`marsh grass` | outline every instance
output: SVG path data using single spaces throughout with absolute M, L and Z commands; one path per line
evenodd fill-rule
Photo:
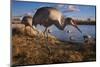
M 37 35 L 32 36 L 26 35 L 17 31 L 17 32 L 14 30 L 12 30 L 12 34 L 14 33 L 14 35 L 12 35 L 12 63 L 14 65 L 22 65 L 37 64 L 47 64 L 62 63 L 75 62 L 90 61 L 95 61 L 96 59 L 96 46 L 95 41 L 86 43 L 75 43 L 63 42 L 55 38 L 52 38 L 52 36 L 49 36 L 48 41 L 48 47 L 49 47 L 51 52 L 49 54 L 49 52 L 45 45 L 46 44 L 45 42 L 45 38 L 41 36 L 38 41 L 36 41 L 37 39 L 36 40 Z

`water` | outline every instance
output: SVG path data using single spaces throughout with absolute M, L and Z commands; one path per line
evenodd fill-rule
M 84 39 L 83 40 L 83 35 L 89 35 L 93 38 L 96 38 L 96 31 L 95 27 L 96 29 L 95 25 L 78 25 L 79 29 L 83 32 L 82 34 L 75 28 L 73 26 L 67 25 L 65 29 L 65 31 L 58 30 L 55 26 L 52 26 L 49 28 L 52 35 L 56 36 L 58 39 L 65 41 L 83 41 Z M 39 30 L 42 31 L 46 28 L 40 27 L 42 28 L 38 27 Z

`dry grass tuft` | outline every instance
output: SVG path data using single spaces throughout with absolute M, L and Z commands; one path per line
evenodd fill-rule
M 49 54 L 48 48 L 47 50 L 46 45 L 44 37 L 41 36 L 37 42 L 37 37 L 34 33 L 33 36 L 29 35 L 25 35 L 25 32 L 24 34 L 17 30 L 12 30 L 12 34 L 15 34 L 13 35 L 12 36 L 12 63 L 15 65 L 20 65 L 35 64 L 47 64 L 56 63 L 73 62 L 88 61 L 95 61 L 96 59 L 96 52 L 95 48 L 96 50 L 95 40 L 94 42 L 82 43 L 84 44 L 80 43 L 74 43 L 62 42 L 51 36 L 49 36 L 48 47 L 49 47 L 51 51 Z

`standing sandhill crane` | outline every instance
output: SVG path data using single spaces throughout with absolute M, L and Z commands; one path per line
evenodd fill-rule
M 30 28 L 30 36 L 31 34 L 31 30 L 32 32 L 31 28 L 34 30 L 32 26 L 32 16 L 28 15 L 24 16 L 21 23 L 25 25 L 25 30 L 24 28 L 25 36 L 27 32 L 26 27 L 29 26 Z M 27 39 L 30 39 L 28 38 L 25 39 L 27 43 Z
M 37 9 L 37 11 L 36 12 L 35 15 L 33 16 L 32 25 L 34 25 L 36 27 L 38 24 L 43 25 L 45 28 L 44 34 L 46 34 L 47 36 L 46 42 L 48 40 L 48 34 L 47 34 L 48 33 L 48 27 L 50 27 L 51 25 L 55 25 L 57 28 L 61 30 L 64 30 L 65 26 L 68 24 L 65 22 L 65 19 L 61 12 L 55 8 L 52 7 L 41 7 L 41 8 Z M 74 27 L 78 28 L 79 31 L 79 28 L 76 26 L 76 24 L 75 25 L 71 18 L 67 18 L 67 21 L 72 24 Z M 47 45 L 46 45 L 47 46 Z M 48 47 L 47 48 L 48 48 Z
M 26 15 L 28 16 L 24 16 L 21 23 L 25 25 L 25 34 L 26 32 L 26 27 L 29 26 L 33 28 L 32 25 L 32 16 Z M 31 31 L 30 30 L 30 32 L 31 32 Z
M 30 36 L 31 34 L 31 30 L 32 32 L 34 31 L 39 32 L 34 28 L 33 29 L 32 22 L 32 16 L 28 15 L 25 15 L 22 19 L 21 23 L 25 25 L 25 29 L 24 30 L 25 36 L 27 32 L 26 27 L 29 26 L 30 28 Z M 32 31 L 31 29 L 32 29 L 34 30 Z M 27 37 L 26 40 L 27 42 Z

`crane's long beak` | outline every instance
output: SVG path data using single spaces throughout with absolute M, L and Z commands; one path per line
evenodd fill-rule
M 81 34 L 82 32 L 78 27 L 75 21 L 73 20 L 71 20 L 71 23 Z

